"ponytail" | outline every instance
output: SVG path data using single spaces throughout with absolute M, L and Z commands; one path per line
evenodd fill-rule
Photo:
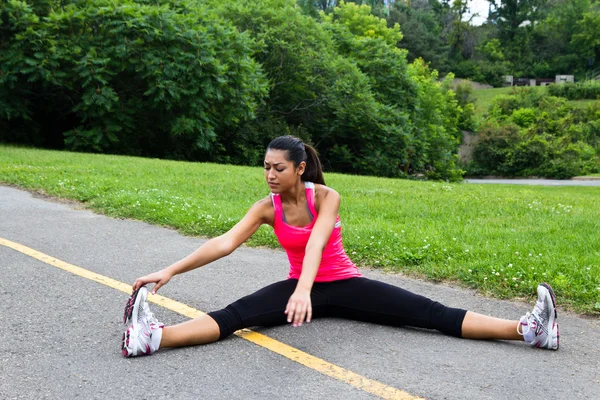
M 307 144 L 304 144 L 305 150 L 307 157 L 306 163 L 306 167 L 302 177 L 304 181 L 308 181 L 319 184 L 325 185 L 321 163 L 316 150 L 311 146 Z
M 286 151 L 286 159 L 293 162 L 294 166 L 297 168 L 302 161 L 306 161 L 306 167 L 301 179 L 304 181 L 308 181 L 319 184 L 325 185 L 321 163 L 316 150 L 311 146 L 304 143 L 300 138 L 288 135 L 276 138 L 271 141 L 267 147 L 267 151 L 271 149 Z

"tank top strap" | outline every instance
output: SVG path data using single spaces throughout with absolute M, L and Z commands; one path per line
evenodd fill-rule
M 307 181 L 305 182 L 306 194 L 307 202 L 309 209 L 313 216 L 313 218 L 317 218 L 317 213 L 315 205 L 315 186 L 313 182 L 309 182 Z
M 274 209 L 274 214 L 275 220 L 279 222 L 283 220 L 283 215 L 282 204 L 280 196 L 277 194 L 272 193 L 270 194 Z

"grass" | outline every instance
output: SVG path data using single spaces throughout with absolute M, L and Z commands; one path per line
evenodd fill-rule
M 509 95 L 513 94 L 518 90 L 524 89 L 522 87 L 502 87 L 504 88 L 481 89 L 473 90 L 473 95 L 476 99 L 475 104 L 475 118 L 479 121 L 481 121 L 488 110 L 492 102 L 492 100 L 501 95 Z M 575 100 L 567 102 L 572 106 L 578 108 L 584 108 L 599 100 Z M 540 86 L 534 87 L 527 87 L 527 89 L 532 89 L 541 92 L 545 92 L 548 88 Z
M 378 267 L 434 280 L 454 281 L 500 298 L 533 297 L 537 283 L 546 280 L 554 287 L 562 305 L 579 312 L 600 315 L 600 219 L 598 215 L 600 187 L 537 187 L 529 186 L 454 184 L 326 174 L 326 181 L 342 195 L 341 213 L 346 251 L 358 265 Z M 131 218 L 176 228 L 184 234 L 214 236 L 224 232 L 243 216 L 252 203 L 268 194 L 261 168 L 181 162 L 127 157 L 63 152 L 0 146 L 0 181 L 62 198 L 74 199 L 85 203 L 90 208 L 110 216 Z M 248 243 L 254 246 L 278 247 L 271 228 L 262 227 Z
M 514 87 L 501 87 L 503 88 L 480 89 L 473 90 L 473 95 L 476 99 L 475 104 L 475 117 L 480 121 L 489 108 L 495 98 L 502 95 L 510 95 L 515 93 L 518 88 Z M 545 89 L 545 87 L 536 87 L 536 90 Z

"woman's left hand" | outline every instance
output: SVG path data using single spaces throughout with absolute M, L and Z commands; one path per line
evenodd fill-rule
M 295 327 L 301 326 L 304 321 L 310 322 L 312 317 L 312 308 L 310 296 L 310 291 L 297 288 L 290 298 L 287 305 L 285 312 L 287 315 L 287 321 Z

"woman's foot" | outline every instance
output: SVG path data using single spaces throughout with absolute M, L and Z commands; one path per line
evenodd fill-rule
M 556 302 L 554 293 L 550 285 L 543 283 L 537 287 L 538 294 L 538 298 L 535 306 L 532 312 L 521 317 L 519 325 L 517 327 L 517 332 L 524 336 L 525 341 L 529 342 L 534 347 L 556 350 L 559 348 L 559 330 L 557 321 Z
M 146 301 L 148 292 L 145 286 L 139 289 L 132 294 L 125 307 L 124 314 L 124 323 L 128 326 L 126 330 L 123 334 L 122 343 L 122 354 L 126 357 L 130 357 L 142 355 L 149 355 L 155 352 L 159 347 L 164 325 L 158 321 L 154 315 L 150 310 Z

